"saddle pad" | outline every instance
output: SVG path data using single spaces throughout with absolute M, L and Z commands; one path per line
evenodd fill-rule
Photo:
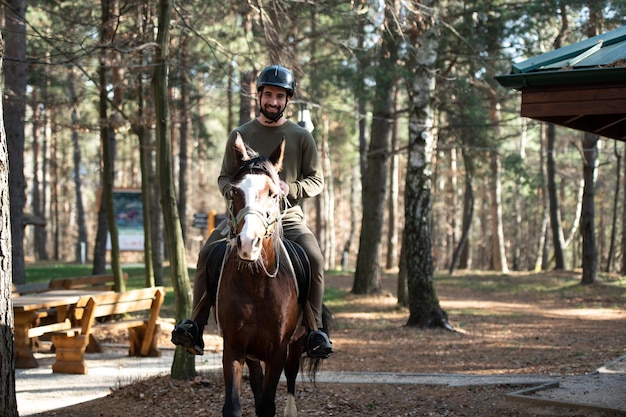
M 307 302 L 311 279 L 311 271 L 310 262 L 306 253 L 300 245 L 287 239 L 282 241 L 294 271 L 297 285 L 299 290 L 298 302 L 302 305 Z M 206 267 L 207 277 L 207 293 L 209 296 L 210 305 L 215 305 L 218 285 L 221 274 L 221 270 L 225 254 L 228 246 L 227 239 L 222 239 L 212 244 L 209 254 Z
M 207 276 L 206 277 L 207 294 L 209 297 L 210 305 L 214 306 L 216 302 L 216 298 L 218 285 L 221 274 L 221 269 L 228 244 L 227 243 L 227 239 L 221 239 L 212 244 L 208 257 L 206 267 Z
M 311 271 L 310 262 L 306 253 L 300 245 L 287 239 L 283 239 L 283 243 L 294 270 L 299 291 L 298 303 L 302 305 L 307 302 L 311 279 Z

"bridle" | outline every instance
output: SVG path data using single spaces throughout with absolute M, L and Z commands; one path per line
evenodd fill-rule
M 275 210 L 266 212 L 247 206 L 244 207 L 235 214 L 234 209 L 234 197 L 230 195 L 228 205 L 228 224 L 230 232 L 230 242 L 236 241 L 239 233 L 237 229 L 247 215 L 253 215 L 260 219 L 264 229 L 263 239 L 273 237 L 277 230 L 276 226 L 280 224 L 285 214 L 285 210 L 281 207 L 289 207 L 286 204 L 281 206 L 280 201 L 276 202 L 277 206 Z M 277 177 L 274 172 L 269 170 L 262 160 L 256 158 L 245 162 L 239 169 L 233 178 L 241 178 L 246 175 L 251 174 L 262 174 L 267 176 L 276 184 Z M 275 262 L 275 269 L 273 273 L 268 272 L 262 258 L 253 263 L 261 266 L 267 276 L 273 279 L 277 275 L 280 264 L 279 254 L 280 242 L 274 242 Z M 286 195 L 282 198 L 287 201 Z

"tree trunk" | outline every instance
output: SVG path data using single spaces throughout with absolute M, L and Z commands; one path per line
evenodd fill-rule
M 32 194 L 31 209 L 34 216 L 45 221 L 45 206 L 45 191 L 40 180 L 44 179 L 45 172 L 44 168 L 46 164 L 42 164 L 41 172 L 39 162 L 45 160 L 46 156 L 42 151 L 40 143 L 42 136 L 41 134 L 43 117 L 45 106 L 39 102 L 38 90 L 34 88 L 31 102 L 33 110 L 32 155 L 33 164 L 32 173 Z M 41 260 L 47 260 L 48 256 L 46 248 L 47 236 L 45 227 L 36 226 L 34 230 L 34 250 L 36 259 Z
M 465 167 L 466 178 L 465 181 L 465 190 L 463 200 L 463 208 L 462 217 L 461 236 L 458 244 L 454 251 L 449 269 L 449 273 L 452 274 L 456 268 L 457 263 L 461 258 L 462 254 L 468 252 L 469 244 L 469 234 L 473 217 L 474 205 L 474 197 L 472 185 L 474 174 L 474 165 L 472 157 L 464 151 L 462 155 Z M 464 267 L 467 267 L 467 262 L 465 262 Z
M 11 61 L 4 61 L 4 83 L 3 108 L 10 109 L 5 116 L 6 139 L 8 148 L 9 172 L 9 182 L 12 252 L 12 278 L 14 283 L 21 284 L 25 283 L 24 249 L 23 244 L 24 234 L 23 215 L 26 199 L 25 193 L 24 162 L 25 130 L 27 69 L 26 56 L 26 31 L 25 24 L 26 0 L 8 0 L 4 6 L 5 26 L 4 31 L 6 38 L 4 55 L 12 57 Z
M 85 254 L 88 253 L 87 248 L 88 239 L 85 215 L 85 209 L 83 203 L 82 191 L 81 170 L 82 162 L 79 138 L 78 113 L 78 98 L 76 94 L 74 83 L 74 71 L 71 66 L 68 71 L 68 85 L 72 107 L 71 117 L 72 123 L 72 129 L 73 167 L 74 178 L 76 213 L 77 218 L 78 236 L 75 249 L 75 257 L 77 262 L 85 261 Z
M 367 169 L 363 187 L 363 209 L 361 233 L 352 293 L 357 294 L 368 294 L 380 292 L 381 288 L 381 271 L 382 233 L 384 220 L 387 177 L 389 170 L 390 141 L 393 119 L 393 100 L 395 81 L 393 75 L 397 62 L 399 45 L 397 44 L 394 17 L 395 13 L 391 5 L 386 5 L 385 10 L 386 29 L 383 33 L 379 59 L 379 67 L 376 77 L 375 97 L 373 104 L 373 118 L 371 130 L 371 139 L 367 159 Z
M 350 200 L 349 204 L 350 210 L 349 217 L 348 236 L 344 244 L 342 253 L 341 266 L 343 271 L 347 271 L 349 268 L 349 262 L 351 250 L 356 233 L 357 223 L 357 214 L 359 211 L 359 203 L 361 200 L 361 195 L 359 175 L 359 166 L 354 163 L 350 177 L 350 194 L 349 192 Z
M 168 47 L 169 39 L 169 27 L 171 16 L 171 6 L 169 0 L 159 0 L 157 46 L 152 84 L 155 107 L 157 142 L 157 169 L 161 191 L 161 204 L 170 257 L 170 273 L 174 290 L 176 313 L 176 322 L 191 315 L 191 289 L 187 270 L 185 248 L 177 207 L 172 167 L 172 147 L 170 133 L 170 117 L 167 96 L 168 85 L 167 81 L 168 70 L 167 66 L 169 51 Z M 187 353 L 182 347 L 178 346 L 176 350 L 171 370 L 173 379 L 187 379 L 196 375 L 195 366 L 195 357 Z
M 546 162 L 547 188 L 549 199 L 549 213 L 554 255 L 554 268 L 558 270 L 565 269 L 564 248 L 564 239 L 561 220 L 560 208 L 560 204 L 557 192 L 556 177 L 555 149 L 556 131 L 556 127 L 552 124 L 548 124 L 546 128 Z M 553 45 L 555 49 L 561 48 L 563 41 L 567 36 L 570 30 L 569 27 L 567 8 L 564 3 L 559 6 L 561 18 L 559 32 L 555 38 Z M 543 262 L 547 265 L 547 259 Z
M 318 217 L 321 217 L 321 227 L 324 238 L 320 239 L 322 243 L 322 249 L 326 269 L 335 269 L 336 264 L 335 251 L 336 247 L 335 240 L 334 216 L 335 210 L 334 191 L 332 170 L 328 140 L 330 128 L 328 115 L 323 113 L 321 118 L 323 123 L 322 130 L 322 140 L 320 146 L 319 152 L 322 162 L 324 181 L 325 186 L 321 194 L 318 198 L 321 202 L 321 209 L 318 213 Z
M 4 122 L 3 103 L 0 101 L 0 383 L 3 388 L 0 392 L 0 407 L 5 417 L 18 417 L 15 382 L 14 323 L 11 299 L 12 289 L 12 278 L 11 227 L 9 185 L 9 158 L 7 142 L 8 139 L 4 129 Z M 0 31 L 0 80 L 3 74 L 2 67 L 4 55 L 4 42 Z
M 103 178 L 101 178 L 101 186 L 98 211 L 97 217 L 96 234 L 94 244 L 92 274 L 104 274 L 106 271 L 106 247 L 108 232 L 108 223 L 105 203 L 102 198 L 102 190 Z
M 621 271 L 620 271 L 622 275 L 626 275 L 626 227 L 622 227 L 621 246 L 622 259 L 621 266 Z M 622 225 L 626 225 L 626 162 L 623 166 L 624 171 L 622 174 L 625 179 L 623 183 L 623 199 L 622 204 L 624 208 L 622 211 Z M 626 144 L 624 144 L 624 148 L 626 149 Z
M 582 270 L 583 270 L 581 282 L 583 285 L 594 284 L 596 279 L 598 260 L 594 222 L 595 216 L 595 186 L 596 172 L 598 161 L 598 141 L 599 137 L 597 135 L 585 132 L 583 136 L 583 160 L 584 158 L 583 176 L 585 184 L 584 188 L 581 218 L 582 252 Z M 599 15 L 596 4 L 589 3 L 589 21 L 587 27 L 587 36 L 592 37 L 598 35 L 598 23 Z
M 46 131 L 47 138 L 49 136 L 50 158 L 49 170 L 50 176 L 50 216 L 49 216 L 52 228 L 54 247 L 54 253 L 53 258 L 56 262 L 60 260 L 61 236 L 62 235 L 61 230 L 62 225 L 60 209 L 60 184 L 59 165 L 60 159 L 58 141 L 59 138 Z M 49 116 L 47 119 L 51 119 Z
M 152 209 L 150 212 L 150 222 L 152 241 L 152 260 L 154 267 L 154 275 L 155 285 L 160 286 L 164 285 L 165 280 L 164 273 L 163 264 L 165 257 L 165 236 L 163 222 L 163 216 L 160 210 Z M 151 200 L 151 207 L 155 208 L 160 207 L 161 193 L 158 182 L 157 173 L 155 168 L 156 148 L 156 139 L 152 133 L 147 133 L 150 135 L 146 138 L 149 142 L 148 151 L 145 155 L 147 159 L 146 164 L 149 168 L 149 181 L 148 185 L 151 189 L 149 197 Z
M 92 271 L 93 274 L 102 274 L 106 272 L 106 266 L 107 236 L 113 241 L 114 237 L 110 235 L 110 218 L 114 218 L 114 213 L 109 213 L 113 208 L 112 198 L 113 166 L 113 161 L 109 159 L 114 153 L 115 144 L 110 142 L 115 138 L 109 135 L 109 123 L 107 105 L 107 91 L 106 68 L 105 64 L 106 60 L 106 53 L 103 48 L 100 52 L 100 67 L 98 71 L 99 77 L 99 91 L 100 97 L 99 106 L 100 132 L 101 150 L 100 155 L 101 175 L 100 182 L 101 186 L 99 202 L 100 202 L 97 221 L 97 225 L 96 238 L 94 246 L 93 266 Z M 103 31 L 101 35 L 101 44 L 107 44 L 107 38 L 108 34 L 106 31 L 108 15 L 110 13 L 108 0 L 101 0 Z M 115 230 L 115 240 L 117 246 L 117 230 L 115 225 L 112 225 Z
M 152 223 L 151 219 L 152 213 L 152 195 L 153 181 L 151 181 L 152 164 L 151 163 L 152 159 L 150 155 L 153 151 L 153 147 L 150 140 L 150 133 L 147 131 L 144 110 L 144 98 L 145 90 L 143 80 L 143 74 L 139 74 L 137 78 L 137 122 L 131 126 L 133 131 L 137 136 L 140 150 L 141 189 L 144 238 L 144 249 L 145 283 L 145 287 L 154 287 L 156 284 L 153 257 Z M 144 65 L 143 59 L 140 65 Z
M 610 273 L 614 268 L 618 223 L 618 215 L 619 197 L 621 186 L 621 165 L 622 157 L 620 152 L 618 149 L 618 142 L 614 140 L 614 154 L 616 158 L 615 179 L 615 192 L 612 209 L 610 241 L 605 272 Z
M 582 249 L 582 284 L 592 284 L 596 282 L 597 262 L 597 256 L 595 236 L 595 228 L 594 224 L 595 208 L 594 200 L 595 194 L 595 177 L 598 151 L 597 148 L 598 136 L 585 132 L 583 139 L 583 159 L 584 157 L 583 175 L 585 184 L 583 198 L 581 221 Z
M 241 125 L 251 120 L 252 120 L 254 106 L 252 104 L 252 98 L 256 96 L 252 91 L 252 83 L 254 82 L 255 74 L 255 70 L 245 71 L 240 73 L 240 81 L 241 83 L 239 95 L 240 99 L 239 116 L 239 125 Z
M 110 255 L 112 272 L 115 278 L 115 292 L 125 291 L 125 283 L 120 262 L 119 238 L 115 214 L 113 197 L 114 177 L 115 144 L 113 120 L 108 117 L 107 104 L 107 82 L 106 71 L 109 66 L 106 49 L 102 49 L 100 58 L 99 77 L 100 98 L 99 109 L 101 123 L 100 132 L 102 151 L 102 174 L 103 180 L 102 199 L 105 206 L 111 247 Z M 102 30 L 101 39 L 103 46 L 111 43 L 113 35 L 114 25 L 119 14 L 117 6 L 117 0 L 102 0 Z
M 406 246 L 402 245 L 400 251 L 400 258 L 398 264 L 399 267 L 397 285 L 397 302 L 398 306 L 403 307 L 409 307 L 409 302 L 408 279 L 407 273 L 406 252 L 405 247 Z
M 452 258 L 449 254 L 448 248 L 455 248 L 460 240 L 461 232 L 460 224 L 457 220 L 459 216 L 459 181 L 458 158 L 462 150 L 451 146 L 449 149 L 440 149 L 437 153 L 437 161 L 444 161 L 449 160 L 449 165 L 447 169 L 441 169 L 439 173 L 437 171 L 438 163 L 433 159 L 433 166 L 436 168 L 432 177 L 437 178 L 437 194 L 443 196 L 443 203 L 433 207 L 433 231 L 435 234 L 433 241 L 434 248 L 433 253 L 435 260 L 435 270 L 443 269 L 452 265 Z
M 180 77 L 181 82 L 180 91 L 181 91 L 179 149 L 179 161 L 178 208 L 183 236 L 184 241 L 187 234 L 187 197 L 188 193 L 190 172 L 189 171 L 189 127 L 190 123 L 189 108 L 190 83 L 187 68 L 189 68 L 189 45 L 191 37 L 184 33 L 181 42 L 181 66 Z
M 367 96 L 366 77 L 367 69 L 371 64 L 372 58 L 366 53 L 366 27 L 369 23 L 364 13 L 357 13 L 357 26 L 356 30 L 357 42 L 357 47 L 355 51 L 357 62 L 355 85 L 356 109 L 358 117 L 358 126 L 359 160 L 359 169 L 361 184 L 361 191 L 364 192 L 364 182 L 366 177 L 367 167 L 367 141 L 366 130 Z M 363 6 L 358 2 L 353 2 L 355 13 Z
M 546 149 L 545 145 L 546 133 L 546 124 L 542 122 L 540 132 L 540 159 L 538 176 L 539 186 L 538 195 L 541 195 L 542 211 L 542 217 L 541 226 L 536 244 L 535 261 L 533 270 L 537 272 L 541 271 L 544 267 L 547 237 L 547 232 L 550 219 L 550 208 L 546 184 L 545 177 L 546 179 L 545 170 L 546 165 L 545 162 Z
M 556 129 L 554 125 L 550 124 L 547 126 L 546 167 L 549 199 L 550 205 L 550 221 L 554 254 L 555 269 L 560 270 L 565 269 L 564 257 L 563 252 L 564 240 L 561 222 L 560 207 L 556 179 L 556 164 L 554 155 L 555 151 L 555 145 Z
M 512 244 L 513 270 L 518 271 L 526 270 L 526 256 L 522 254 L 526 252 L 531 248 L 526 243 L 526 239 L 523 235 L 522 231 L 523 225 L 523 201 L 522 184 L 526 182 L 524 174 L 521 174 L 517 181 L 515 181 L 513 198 L 514 206 L 515 225 L 512 234 Z M 522 121 L 522 132 L 520 138 L 519 158 L 522 163 L 526 165 L 526 152 L 527 132 L 527 124 L 524 118 Z
M 505 250 L 503 223 L 502 219 L 501 174 L 502 169 L 501 164 L 501 157 L 499 151 L 493 151 L 491 154 L 491 180 L 490 184 L 491 204 L 492 245 L 492 259 L 494 270 L 505 273 L 509 272 Z
M 405 223 L 402 246 L 405 252 L 406 268 L 409 297 L 409 316 L 406 326 L 433 327 L 442 327 L 451 329 L 446 312 L 439 306 L 439 300 L 434 287 L 434 267 L 433 263 L 430 231 L 432 174 L 431 163 L 434 133 L 434 123 L 433 108 L 438 40 L 438 28 L 435 16 L 426 14 L 420 10 L 430 10 L 436 6 L 436 1 L 415 2 L 412 9 L 414 14 L 409 17 L 410 24 L 408 50 L 409 57 L 407 65 L 411 72 L 408 82 L 409 106 L 409 144 L 405 191 Z
M 386 268 L 391 269 L 398 266 L 398 221 L 399 173 L 398 139 L 397 128 L 398 123 L 395 121 L 392 128 L 392 133 L 391 146 L 392 154 L 390 160 L 389 187 L 388 205 L 387 209 L 388 215 L 387 249 L 386 260 Z M 396 88 L 394 98 L 394 114 L 397 107 L 397 98 L 398 88 Z

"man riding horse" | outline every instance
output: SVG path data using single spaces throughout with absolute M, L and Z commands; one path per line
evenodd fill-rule
M 273 65 L 262 70 L 257 81 L 257 98 L 261 114 L 255 119 L 244 124 L 230 133 L 223 159 L 218 185 L 222 195 L 227 196 L 230 191 L 230 179 L 238 168 L 232 149 L 238 132 L 246 143 L 261 155 L 268 156 L 285 137 L 285 150 L 280 186 L 289 203 L 282 220 L 284 237 L 300 245 L 305 251 L 311 265 L 311 281 L 308 298 L 317 328 L 310 331 L 306 345 L 307 356 L 314 358 L 328 358 L 333 351 L 333 347 L 323 327 L 322 318 L 322 305 L 324 289 L 324 260 L 316 237 L 306 225 L 301 203 L 304 198 L 314 197 L 322 192 L 323 186 L 320 163 L 315 142 L 310 132 L 287 119 L 284 112 L 295 91 L 295 78 L 290 70 L 279 65 Z M 211 253 L 217 242 L 223 239 L 227 224 L 221 223 L 211 234 L 199 253 L 193 289 L 193 313 L 191 319 L 186 319 L 177 324 L 172 333 L 172 343 L 183 346 L 191 354 L 202 355 L 204 346 L 202 334 L 209 317 L 211 307 L 215 304 L 218 277 L 209 276 L 209 288 L 207 288 L 207 268 L 211 272 Z

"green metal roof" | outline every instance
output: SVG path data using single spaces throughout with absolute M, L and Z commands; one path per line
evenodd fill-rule
M 626 26 L 556 50 L 533 57 L 521 62 L 512 64 L 511 72 L 509 74 L 496 76 L 496 80 L 504 87 L 518 89 L 538 87 L 567 85 L 624 82 L 626 78 Z
M 525 117 L 592 133 L 626 142 L 626 26 L 592 38 L 513 64 L 510 73 L 494 77 L 502 86 L 518 90 L 522 93 L 520 114 Z

